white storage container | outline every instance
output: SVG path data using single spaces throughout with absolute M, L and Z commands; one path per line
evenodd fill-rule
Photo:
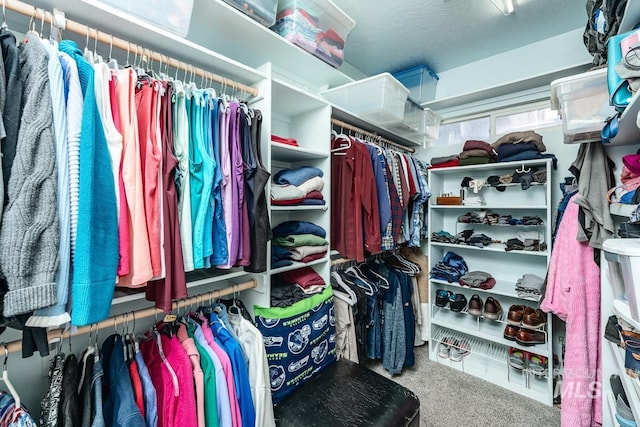
M 640 238 L 626 238 L 624 239 L 608 239 L 604 241 L 603 246 L 604 253 L 609 267 L 609 280 L 613 287 L 614 298 L 628 304 L 631 316 L 633 320 L 640 322 L 640 308 L 638 304 L 640 303 Z
M 278 4 L 278 0 L 223 0 L 224 2 L 229 4 L 247 15 L 256 21 L 265 26 L 269 27 L 275 23 L 276 13 Z
M 409 91 L 389 73 L 381 74 L 333 88 L 323 92 L 322 96 L 330 102 L 376 125 L 387 126 L 403 122 L 405 107 Z
M 98 3 L 101 3 L 116 8 L 129 14 L 170 31 L 184 37 L 188 33 L 194 0 L 94 0 Z
M 561 118 L 564 134 L 564 143 L 566 144 L 601 141 L 601 131 L 607 118 L 615 114 L 615 109 L 609 105 L 609 96 L 607 82 L 607 68 L 595 70 L 556 80 L 551 83 L 551 97 L 552 109 L 558 110 Z

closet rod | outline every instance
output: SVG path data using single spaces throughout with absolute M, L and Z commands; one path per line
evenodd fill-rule
M 383 142 L 381 143 L 387 144 L 410 153 L 415 153 L 415 149 L 397 143 L 382 137 L 375 133 L 367 131 L 345 122 L 338 119 L 332 118 L 331 123 L 346 129 L 372 137 L 378 142 Z
M 159 63 L 166 64 L 170 66 L 216 82 L 224 86 L 239 90 L 255 97 L 258 95 L 258 89 L 212 73 L 201 68 L 193 66 L 187 63 L 159 53 L 114 36 L 99 31 L 69 19 L 65 18 L 65 27 L 64 29 L 80 35 L 90 37 L 104 44 L 115 47 L 123 51 L 139 54 Z M 52 24 L 54 18 L 52 13 L 23 2 L 16 0 L 3 0 L 3 7 L 10 10 L 32 18 L 33 21 L 43 21 Z
M 146 309 L 135 311 L 135 315 L 131 316 L 132 311 L 125 313 L 110 317 L 95 324 L 78 328 L 72 332 L 68 330 L 61 334 L 59 330 L 48 331 L 48 343 L 57 342 L 73 336 L 86 334 L 98 330 L 108 328 L 112 328 L 117 324 L 123 324 L 132 320 L 135 318 L 136 321 L 141 319 L 159 315 L 164 316 L 164 312 L 153 307 Z M 237 284 L 221 289 L 203 293 L 172 302 L 172 311 L 176 310 L 211 299 L 221 297 L 257 287 L 257 282 L 254 278 L 249 281 Z M 22 340 L 18 340 L 7 343 L 8 352 L 17 352 L 22 350 Z

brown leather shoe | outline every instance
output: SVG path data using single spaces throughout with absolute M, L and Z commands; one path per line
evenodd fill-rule
M 469 301 L 468 306 L 468 313 L 475 316 L 481 316 L 482 314 L 483 302 L 481 298 L 478 294 L 474 294 Z
M 499 316 L 501 315 L 503 311 L 501 306 L 498 300 L 496 300 L 492 297 L 488 297 L 485 302 L 483 316 L 488 319 L 494 320 L 498 320 Z
M 507 317 L 507 321 L 508 325 L 521 326 L 522 316 L 526 306 L 521 305 L 517 305 L 513 304 L 509 309 Z
M 546 324 L 546 313 L 545 313 L 538 309 L 534 309 L 530 307 L 526 307 L 522 317 L 522 326 L 526 328 L 533 329 L 538 329 L 543 328 Z
M 529 346 L 537 344 L 546 344 L 546 334 L 538 330 L 533 330 L 524 328 L 520 328 L 516 335 L 516 342 L 521 345 L 525 346 Z
M 508 325 L 505 328 L 503 335 L 505 339 L 512 341 L 516 341 L 517 334 L 520 328 L 518 326 Z

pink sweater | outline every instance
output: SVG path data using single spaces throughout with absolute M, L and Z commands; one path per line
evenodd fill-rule
M 176 334 L 183 347 L 191 360 L 196 397 L 196 405 L 198 421 L 198 427 L 205 427 L 205 412 L 204 407 L 205 403 L 204 388 L 204 375 L 200 363 L 200 357 L 197 348 L 193 339 L 188 337 L 185 325 L 180 325 Z
M 561 422 L 563 426 L 589 427 L 602 422 L 601 380 L 600 351 L 600 270 L 593 260 L 593 249 L 585 242 L 578 242 L 576 238 L 579 226 L 578 219 L 579 206 L 573 203 L 573 197 L 563 216 L 555 242 L 549 267 L 546 293 L 541 306 L 542 310 L 554 313 L 566 322 L 566 343 L 563 380 Z

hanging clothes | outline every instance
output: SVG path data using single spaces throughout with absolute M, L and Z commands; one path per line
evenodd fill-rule
M 408 155 L 367 143 L 355 138 L 340 134 L 332 138 L 332 219 L 332 248 L 337 250 L 342 256 L 362 262 L 368 254 L 374 254 L 383 250 L 394 250 L 402 243 L 412 247 L 420 247 L 422 240 L 426 238 L 426 204 L 431 195 L 427 180 L 427 168 L 425 163 Z
M 365 252 L 376 253 L 381 252 L 381 233 L 374 173 L 372 168 L 368 149 L 361 144 L 354 142 L 344 151 L 345 155 L 332 157 L 332 179 L 331 227 L 332 245 L 342 256 L 364 262 Z M 335 138 L 332 142 L 332 150 L 340 149 L 341 141 Z
M 590 390 L 602 381 L 600 343 L 600 270 L 593 257 L 594 248 L 586 241 L 577 241 L 576 236 L 580 229 L 579 214 L 580 206 L 576 201 L 579 195 L 575 194 L 569 201 L 560 224 L 549 266 L 545 295 L 540 307 L 543 311 L 555 314 L 566 323 L 566 348 L 564 358 L 563 384 L 581 392 L 564 394 L 562 399 L 561 418 L 563 425 L 589 426 L 602 423 L 602 400 L 592 398 Z
M 12 170 L 13 179 L 9 181 L 7 189 L 9 201 L 4 211 L 0 235 L 3 244 L 0 250 L 0 267 L 7 281 L 8 291 L 4 296 L 3 316 L 13 316 L 56 304 L 55 277 L 59 261 L 58 254 L 60 235 L 56 197 L 57 184 L 56 147 L 53 131 L 52 101 L 47 68 L 47 56 L 46 51 L 35 32 L 27 32 L 26 41 L 20 44 L 20 59 L 25 87 L 21 123 Z
M 65 94 L 65 79 L 62 64 L 64 60 L 58 53 L 57 43 L 47 40 L 41 40 L 48 56 L 48 71 L 51 93 L 54 124 L 54 135 L 56 142 L 57 192 L 58 211 L 60 228 L 60 242 L 58 250 L 60 260 L 71 260 L 70 223 L 70 207 L 68 150 L 67 131 L 67 116 Z M 70 321 L 70 316 L 66 309 L 70 285 L 70 263 L 61 261 L 56 276 L 56 304 L 36 312 L 28 319 L 27 326 L 45 327 L 62 325 Z
M 265 169 L 262 159 L 260 147 L 262 120 L 262 114 L 260 110 L 253 110 L 254 117 L 251 121 L 251 137 L 248 143 L 245 132 L 243 142 L 245 162 L 245 182 L 247 187 L 248 199 L 250 250 L 250 265 L 245 267 L 246 271 L 257 273 L 265 272 L 267 268 L 267 243 L 271 238 L 271 233 L 265 189 L 271 174 Z
M 379 258 L 369 258 L 367 262 L 350 265 L 339 264 L 331 274 L 331 285 L 338 293 L 336 308 L 336 350 L 340 349 L 341 355 L 352 360 L 356 359 L 361 363 L 368 359 L 381 360 L 384 368 L 392 375 L 399 375 L 404 368 L 413 366 L 415 362 L 414 351 L 416 328 L 413 293 L 414 293 L 413 278 L 420 270 L 419 266 L 398 254 L 392 254 Z
M 162 165 L 163 185 L 161 196 L 163 207 L 163 224 L 165 271 L 164 277 L 156 281 L 150 282 L 146 289 L 146 300 L 156 301 L 156 307 L 167 312 L 171 310 L 173 299 L 185 298 L 187 294 L 186 281 L 182 243 L 180 233 L 177 189 L 174 177 L 178 161 L 171 151 L 174 145 L 173 138 L 173 126 L 171 112 L 171 101 L 173 97 L 173 85 L 169 82 L 163 82 L 163 89 L 165 93 L 162 98 L 160 112 L 160 123 L 163 161 Z
M 118 286 L 135 287 L 143 286 L 153 276 L 146 219 L 145 215 L 143 181 L 140 154 L 140 146 L 135 98 L 135 89 L 137 82 L 137 75 L 133 69 L 128 68 L 117 72 L 117 81 L 116 90 L 123 140 L 122 173 L 129 210 L 128 214 L 130 221 L 129 236 L 130 244 L 129 248 L 130 262 L 128 274 L 119 278 Z

